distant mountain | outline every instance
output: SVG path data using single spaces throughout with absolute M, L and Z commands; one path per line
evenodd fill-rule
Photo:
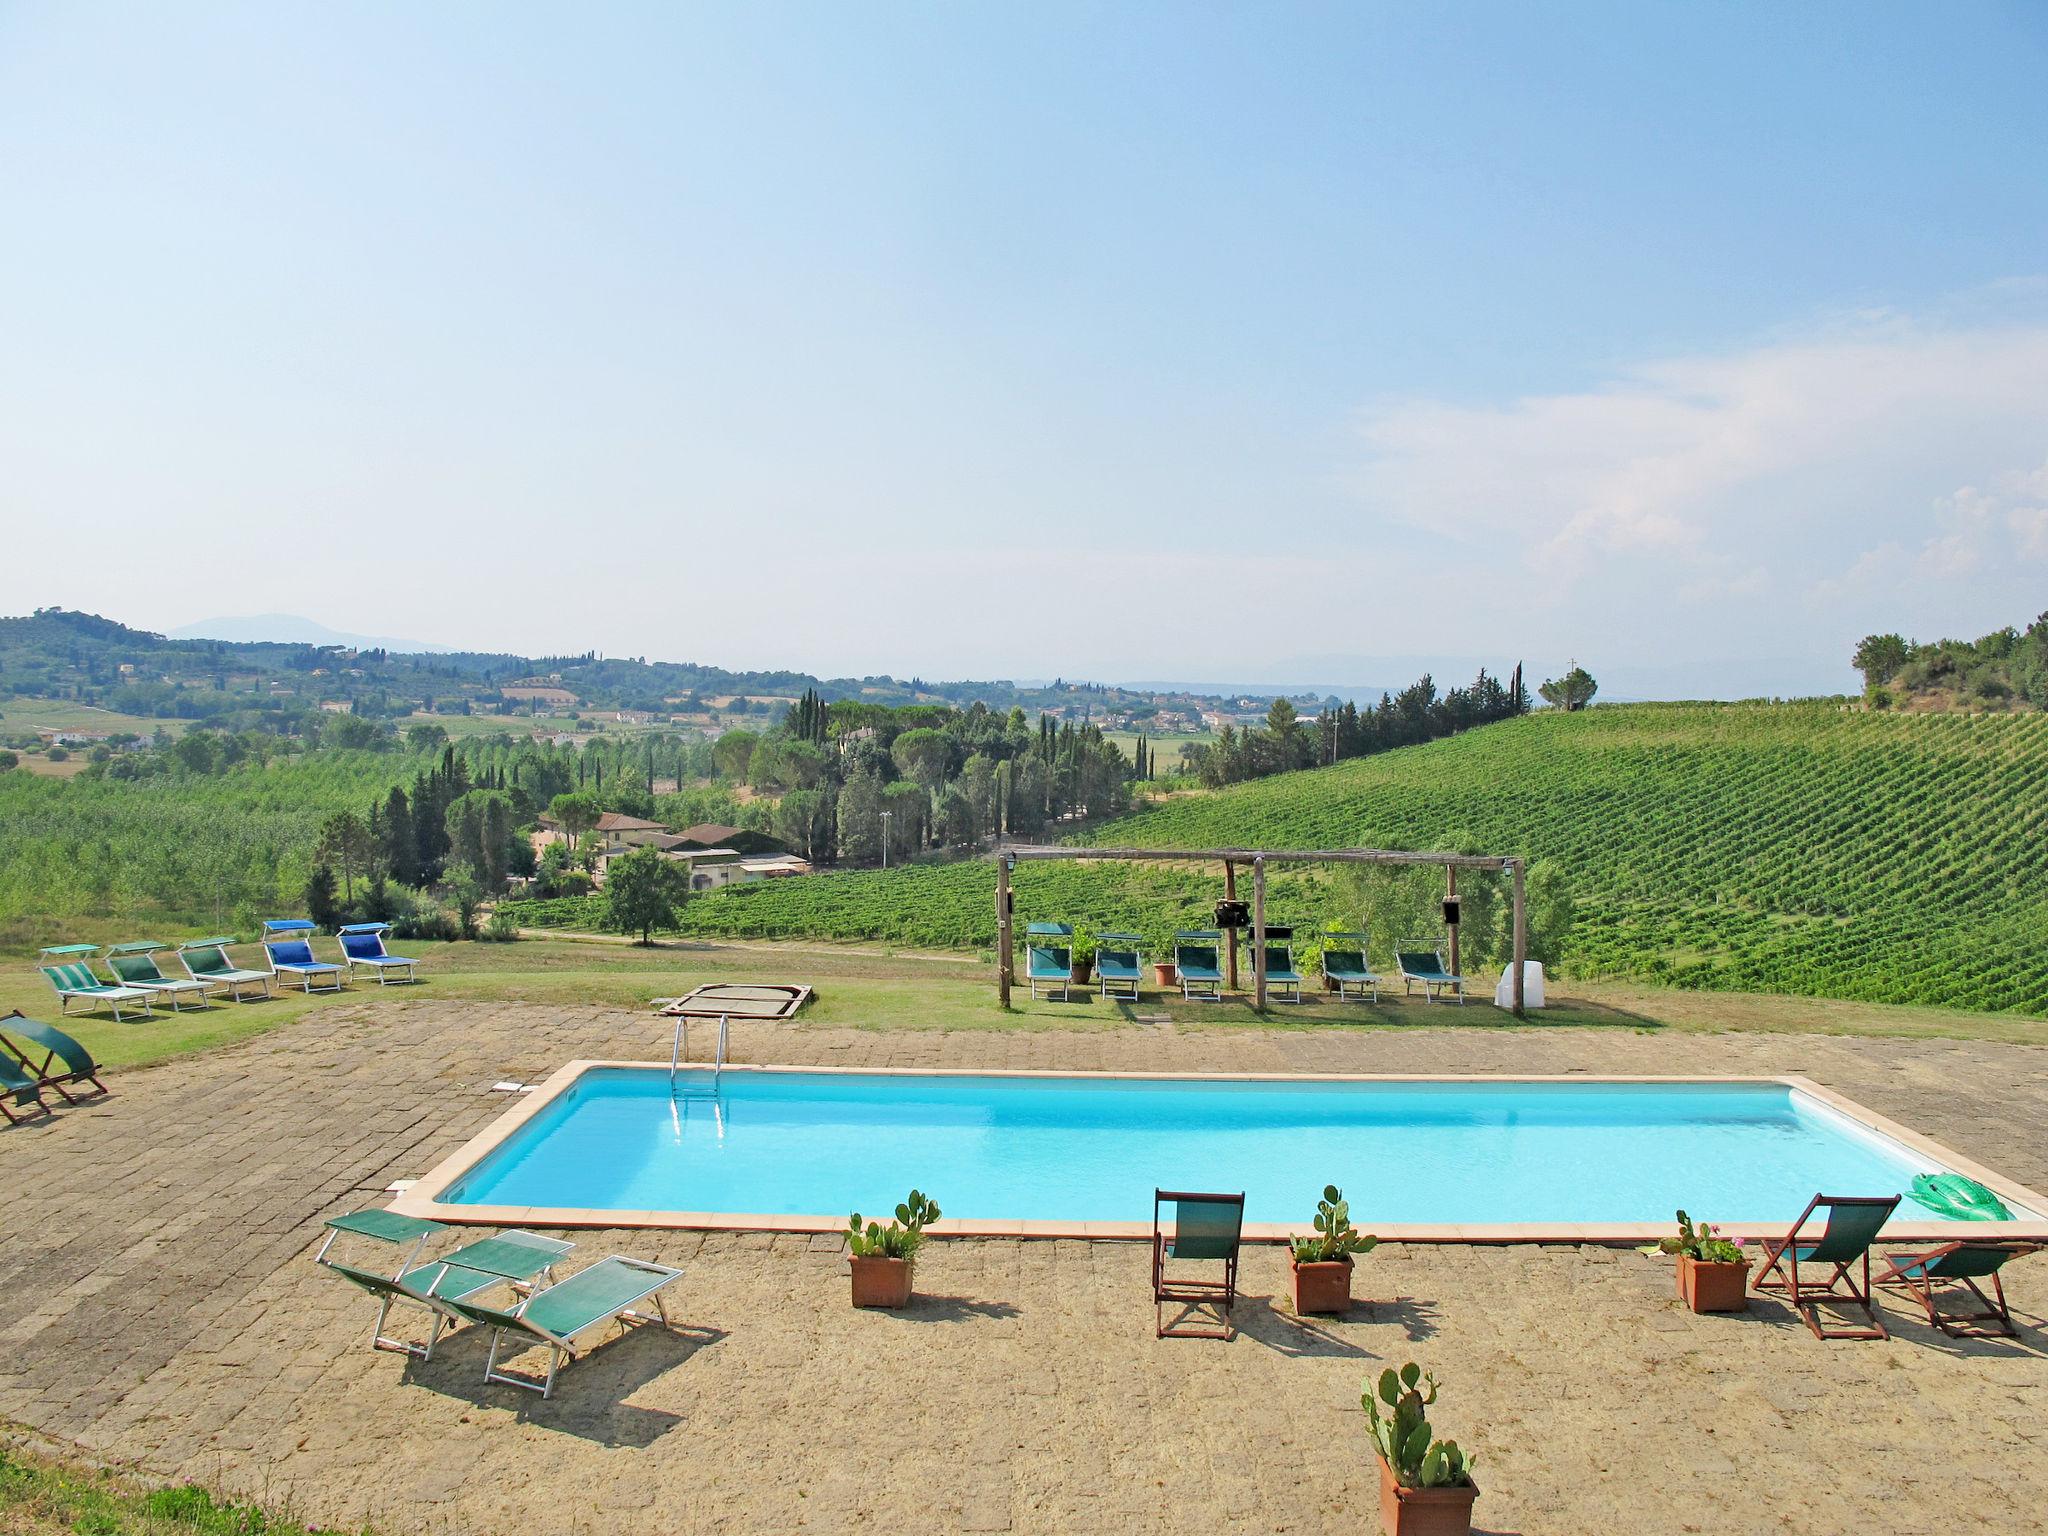
M 456 648 L 407 639 L 371 636 L 338 631 L 301 616 L 278 614 L 266 614 L 250 616 L 211 618 L 165 632 L 168 639 L 205 639 L 232 642 L 279 642 L 320 646 L 337 645 L 360 649 L 379 649 L 400 654 L 453 654 Z

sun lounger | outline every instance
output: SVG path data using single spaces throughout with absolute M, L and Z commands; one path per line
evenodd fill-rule
M 1071 926 L 1063 923 L 1033 922 L 1026 926 L 1027 962 L 1026 975 L 1031 997 L 1036 1000 L 1040 985 L 1050 989 L 1057 986 L 1062 1000 L 1069 999 L 1073 978 L 1071 939 L 1073 931 Z
M 470 1321 L 494 1329 L 485 1374 L 486 1381 L 518 1386 L 550 1397 L 560 1366 L 577 1358 L 575 1337 L 606 1322 L 672 1327 L 658 1292 L 681 1276 L 679 1269 L 614 1255 L 559 1282 L 529 1294 L 510 1309 L 488 1306 L 470 1299 L 449 1299 L 447 1306 Z M 539 1344 L 549 1350 L 549 1368 L 543 1380 L 498 1370 L 498 1356 L 508 1333 L 523 1343 Z M 629 1310 L 650 1297 L 655 1300 L 655 1317 Z
M 1870 1250 L 1883 1226 L 1903 1197 L 1835 1197 L 1816 1195 L 1784 1238 L 1764 1244 L 1765 1264 L 1753 1283 L 1756 1291 L 1784 1294 L 1817 1337 L 1825 1339 L 1884 1339 L 1888 1336 L 1871 1303 Z M 1842 1302 L 1861 1309 L 1869 1320 L 1867 1328 L 1824 1328 L 1817 1307 L 1822 1301 Z M 1818 1240 L 1803 1240 L 1800 1232 L 1814 1212 L 1826 1210 L 1826 1224 Z M 1800 1266 L 1832 1266 L 1826 1280 L 1808 1279 L 1800 1274 Z M 1849 1271 L 1860 1262 L 1861 1282 Z
M 1397 949 L 1396 957 L 1399 974 L 1404 984 L 1404 995 L 1411 995 L 1414 983 L 1423 984 L 1426 1004 L 1435 996 L 1454 995 L 1461 1006 L 1465 998 L 1465 977 L 1449 972 L 1439 950 L 1420 943 Z
M 46 1116 L 52 1113 L 50 1107 L 42 1101 L 40 1084 L 7 1054 L 0 1054 L 0 1115 L 12 1126 L 33 1118 L 33 1114 L 16 1113 L 22 1110 L 32 1110 Z
M 89 958 L 98 948 L 94 945 L 62 945 L 43 949 L 40 957 L 50 962 L 39 967 L 60 998 L 60 1015 L 68 1015 L 73 1001 L 85 1001 L 89 1011 L 98 1006 L 108 1006 L 117 1022 L 123 1020 L 122 1004 L 130 1004 L 147 1017 L 151 1015 L 148 991 L 136 987 L 106 984 L 90 967 Z
M 269 972 L 246 969 L 236 966 L 227 954 L 227 947 L 236 941 L 228 937 L 213 937 L 181 943 L 177 952 L 181 963 L 192 979 L 223 990 L 234 1001 L 251 1000 L 243 989 L 255 987 L 254 996 L 267 997 L 271 995 L 271 976 Z
M 1335 988 L 1341 1001 L 1350 989 L 1365 993 L 1376 1003 L 1380 979 L 1371 971 L 1368 961 L 1368 938 L 1364 932 L 1332 932 L 1324 935 L 1321 962 L 1323 975 Z
M 416 960 L 390 954 L 385 944 L 384 936 L 390 925 L 385 923 L 363 923 L 343 926 L 338 933 L 344 961 L 351 972 L 358 965 L 370 968 L 376 975 L 380 985 L 416 981 Z M 405 973 L 402 977 L 395 974 L 401 970 Z
M 574 1244 L 518 1230 L 509 1230 L 469 1243 L 440 1258 L 422 1260 L 419 1256 L 426 1240 L 445 1229 L 442 1223 L 409 1217 L 386 1210 L 370 1209 L 331 1219 L 325 1224 L 329 1232 L 314 1260 L 380 1300 L 372 1347 L 429 1359 L 444 1327 L 461 1326 L 468 1320 L 449 1305 L 503 1283 L 526 1288 L 536 1279 L 552 1280 L 552 1266 Z M 328 1257 L 337 1239 L 345 1235 L 408 1248 L 404 1259 L 390 1275 Z M 423 1344 L 386 1335 L 384 1330 L 393 1305 L 410 1305 L 425 1311 L 433 1318 L 430 1334 Z
M 1235 1329 L 1232 1322 L 1245 1195 L 1155 1190 L 1152 1277 L 1157 1337 L 1232 1338 Z M 1221 1278 L 1191 1278 L 1167 1275 L 1168 1262 L 1219 1262 L 1224 1266 Z M 1223 1320 L 1220 1328 L 1186 1324 L 1185 1319 L 1198 1306 L 1219 1308 Z M 1162 1206 L 1174 1206 L 1173 1231 L 1169 1237 L 1162 1224 Z M 1181 1310 L 1171 1324 L 1164 1317 L 1164 1306 L 1170 1302 L 1178 1304 Z
M 1189 930 L 1176 933 L 1174 941 L 1174 963 L 1184 999 L 1220 1000 L 1223 977 L 1219 962 L 1220 930 Z
M 1103 998 L 1120 996 L 1135 1000 L 1139 997 L 1143 966 L 1142 941 L 1138 935 L 1125 933 L 1103 933 L 1096 938 L 1095 968 Z
M 1279 1000 L 1302 1002 L 1302 978 L 1295 968 L 1291 938 L 1293 929 L 1289 927 L 1268 926 L 1265 931 L 1264 962 L 1266 983 L 1269 997 L 1279 992 L 1292 994 Z
M 181 979 L 167 976 L 159 966 L 154 954 L 170 946 L 158 941 L 138 941 L 111 946 L 106 953 L 106 963 L 121 985 L 140 989 L 153 997 L 168 997 L 174 1012 L 182 1011 L 183 1000 L 188 998 L 201 1007 L 208 1007 L 209 983 L 188 977 Z
M 0 1020 L 0 1061 L 12 1057 L 42 1086 L 53 1090 L 68 1103 L 79 1102 L 65 1086 L 89 1082 L 101 1097 L 110 1092 L 98 1077 L 98 1065 L 83 1044 L 55 1027 L 32 1020 L 16 1011 Z M 27 1041 L 32 1050 L 24 1050 L 19 1042 Z M 52 1070 L 61 1060 L 62 1070 Z M 42 1053 L 39 1061 L 32 1052 Z
M 265 920 L 262 945 L 273 977 L 283 986 L 295 980 L 305 992 L 342 990 L 344 969 L 338 964 L 318 961 L 311 951 L 310 938 L 316 927 L 311 921 L 301 919 Z
M 1886 1269 L 1873 1282 L 1879 1286 L 1896 1286 L 1908 1290 L 1922 1305 L 1929 1324 L 1954 1337 L 2018 1337 L 2002 1288 L 1999 1272 L 2011 1259 L 2041 1250 L 2039 1244 L 1993 1240 L 1959 1240 L 1916 1252 L 1888 1255 Z M 1936 1287 L 1961 1287 L 1977 1300 L 1980 1310 L 1966 1313 L 1943 1312 L 1937 1305 Z M 1978 1284 L 1989 1279 L 1993 1294 L 1987 1295 Z

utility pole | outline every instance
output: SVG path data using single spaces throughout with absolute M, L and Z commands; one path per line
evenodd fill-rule
M 879 813 L 882 824 L 883 841 L 882 856 L 882 867 L 885 871 L 888 867 L 889 837 L 890 821 L 893 813 L 885 810 Z

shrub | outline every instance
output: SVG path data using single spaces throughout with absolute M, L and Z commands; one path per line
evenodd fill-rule
M 501 906 L 493 911 L 479 933 L 480 939 L 491 942 L 513 942 L 519 938 L 519 922 Z

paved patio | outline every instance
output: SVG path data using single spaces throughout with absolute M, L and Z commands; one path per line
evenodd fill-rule
M 387 1531 L 1371 1531 L 1375 1490 L 1357 1391 L 1366 1373 L 1413 1356 L 1444 1378 L 1440 1425 L 1479 1455 L 1479 1526 L 1495 1531 L 1841 1532 L 1932 1527 L 2035 1532 L 2048 1502 L 2048 1256 L 2018 1264 L 2008 1289 L 2027 1329 L 2021 1342 L 1951 1341 L 1892 1304 L 1893 1342 L 1821 1344 L 1775 1303 L 1742 1318 L 1696 1318 L 1677 1308 L 1666 1262 L 1594 1248 L 1383 1248 L 1360 1264 L 1361 1307 L 1348 1319 L 1305 1328 L 1288 1314 L 1283 1253 L 1262 1247 L 1247 1259 L 1241 1337 L 1228 1345 L 1151 1338 L 1142 1245 L 958 1240 L 933 1244 L 919 1267 L 920 1302 L 901 1316 L 851 1311 L 835 1238 L 577 1233 L 583 1255 L 624 1251 L 681 1263 L 677 1336 L 640 1330 L 571 1368 L 555 1401 L 480 1384 L 482 1342 L 458 1334 L 426 1366 L 365 1348 L 373 1306 L 309 1262 L 322 1220 L 430 1167 L 504 1108 L 494 1080 L 536 1081 L 571 1056 L 658 1057 L 667 1034 L 645 1014 L 416 998 L 346 1002 L 243 1044 L 115 1079 L 113 1098 L 0 1136 L 8 1189 L 0 1238 L 0 1416 L 153 1474 L 215 1480 L 323 1523 Z M 1803 1073 L 2035 1187 L 2048 1187 L 2048 1049 L 1805 1036 L 1666 1036 L 1622 1030 L 891 1032 L 814 1031 L 800 1024 L 735 1026 L 736 1058 L 811 1063 L 1083 1069 Z

